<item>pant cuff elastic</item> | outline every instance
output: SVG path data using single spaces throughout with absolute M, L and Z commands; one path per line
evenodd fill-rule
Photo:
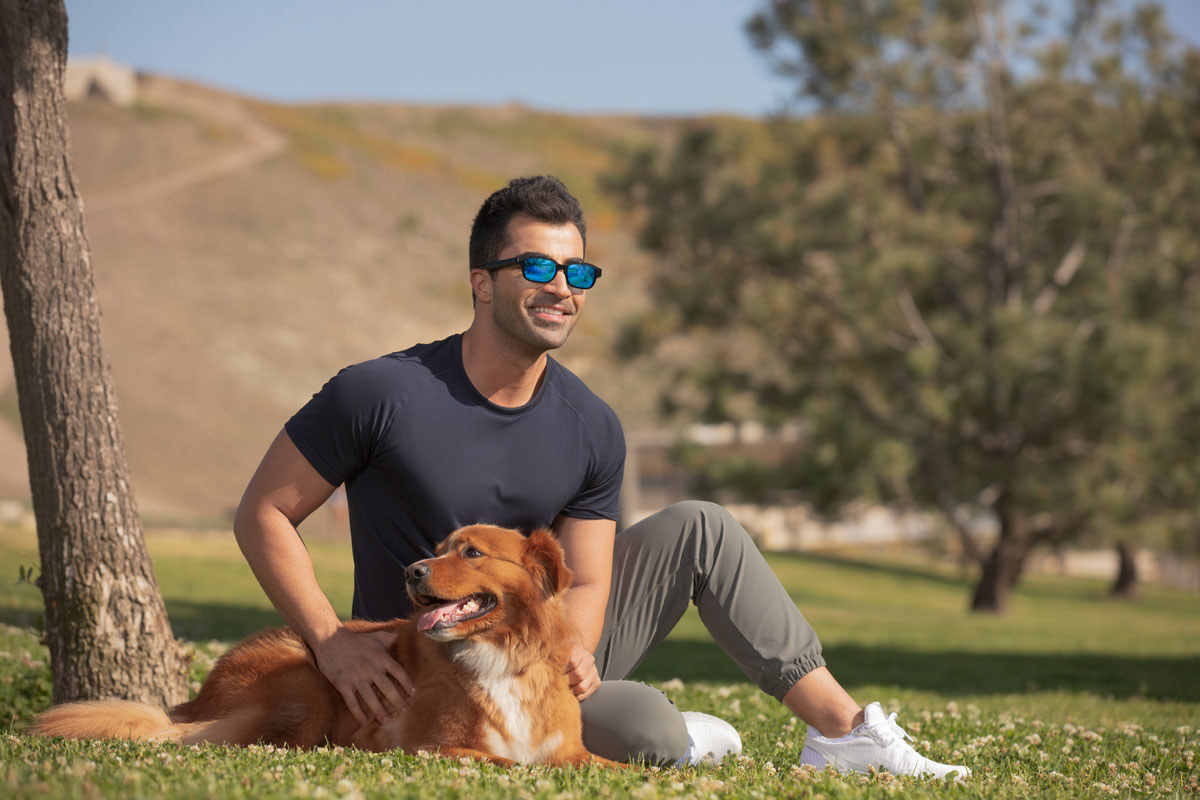
M 769 686 L 763 686 L 764 690 L 771 694 L 776 699 L 781 701 L 790 689 L 802 678 L 810 672 L 825 665 L 826 661 L 820 652 L 800 658 L 780 674 L 776 680 L 769 682 Z

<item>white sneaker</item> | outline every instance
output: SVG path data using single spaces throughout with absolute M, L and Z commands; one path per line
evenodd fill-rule
M 915 751 L 904 739 L 912 739 L 895 721 L 896 712 L 885 718 L 880 704 L 876 701 L 865 708 L 865 721 L 847 735 L 837 739 L 827 739 L 810 726 L 805 744 L 800 757 L 800 763 L 822 769 L 831 764 L 840 772 L 868 773 L 872 767 L 878 770 L 886 770 L 894 776 L 918 776 L 931 775 L 941 779 L 956 773 L 955 780 L 971 776 L 971 770 L 964 766 L 942 764 L 926 758 Z
M 727 722 L 717 717 L 700 712 L 688 711 L 682 713 L 689 736 L 689 746 L 675 766 L 695 766 L 708 761 L 714 764 L 720 764 L 723 758 L 728 755 L 736 756 L 742 752 L 741 738 L 735 728 Z

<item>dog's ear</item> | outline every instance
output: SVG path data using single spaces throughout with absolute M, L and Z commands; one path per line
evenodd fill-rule
M 566 565 L 562 548 L 550 531 L 542 529 L 534 532 L 527 538 L 523 546 L 522 563 L 540 578 L 547 596 L 553 596 L 566 590 L 571 584 L 571 573 Z

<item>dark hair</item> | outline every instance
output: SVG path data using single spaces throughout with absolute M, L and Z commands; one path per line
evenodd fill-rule
M 505 187 L 493 193 L 483 204 L 474 219 L 469 242 L 469 268 L 473 270 L 498 259 L 499 254 L 507 244 L 508 223 L 515 216 L 524 214 L 546 223 L 563 225 L 572 222 L 579 232 L 586 248 L 586 226 L 581 205 L 558 178 L 547 175 L 515 178 Z

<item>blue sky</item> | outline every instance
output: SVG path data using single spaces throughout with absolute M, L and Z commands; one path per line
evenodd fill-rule
M 376 100 L 417 103 L 500 104 L 514 101 L 540 108 L 576 112 L 631 112 L 649 114 L 734 113 L 756 115 L 777 109 L 789 97 L 788 83 L 775 77 L 744 35 L 743 22 L 762 0 L 510 0 L 504 3 L 481 0 L 209 0 L 176 3 L 159 0 L 67 0 L 71 55 L 106 55 L 137 67 L 279 101 Z M 1176 32 L 1200 45 L 1200 0 L 1166 0 L 1168 18 Z

